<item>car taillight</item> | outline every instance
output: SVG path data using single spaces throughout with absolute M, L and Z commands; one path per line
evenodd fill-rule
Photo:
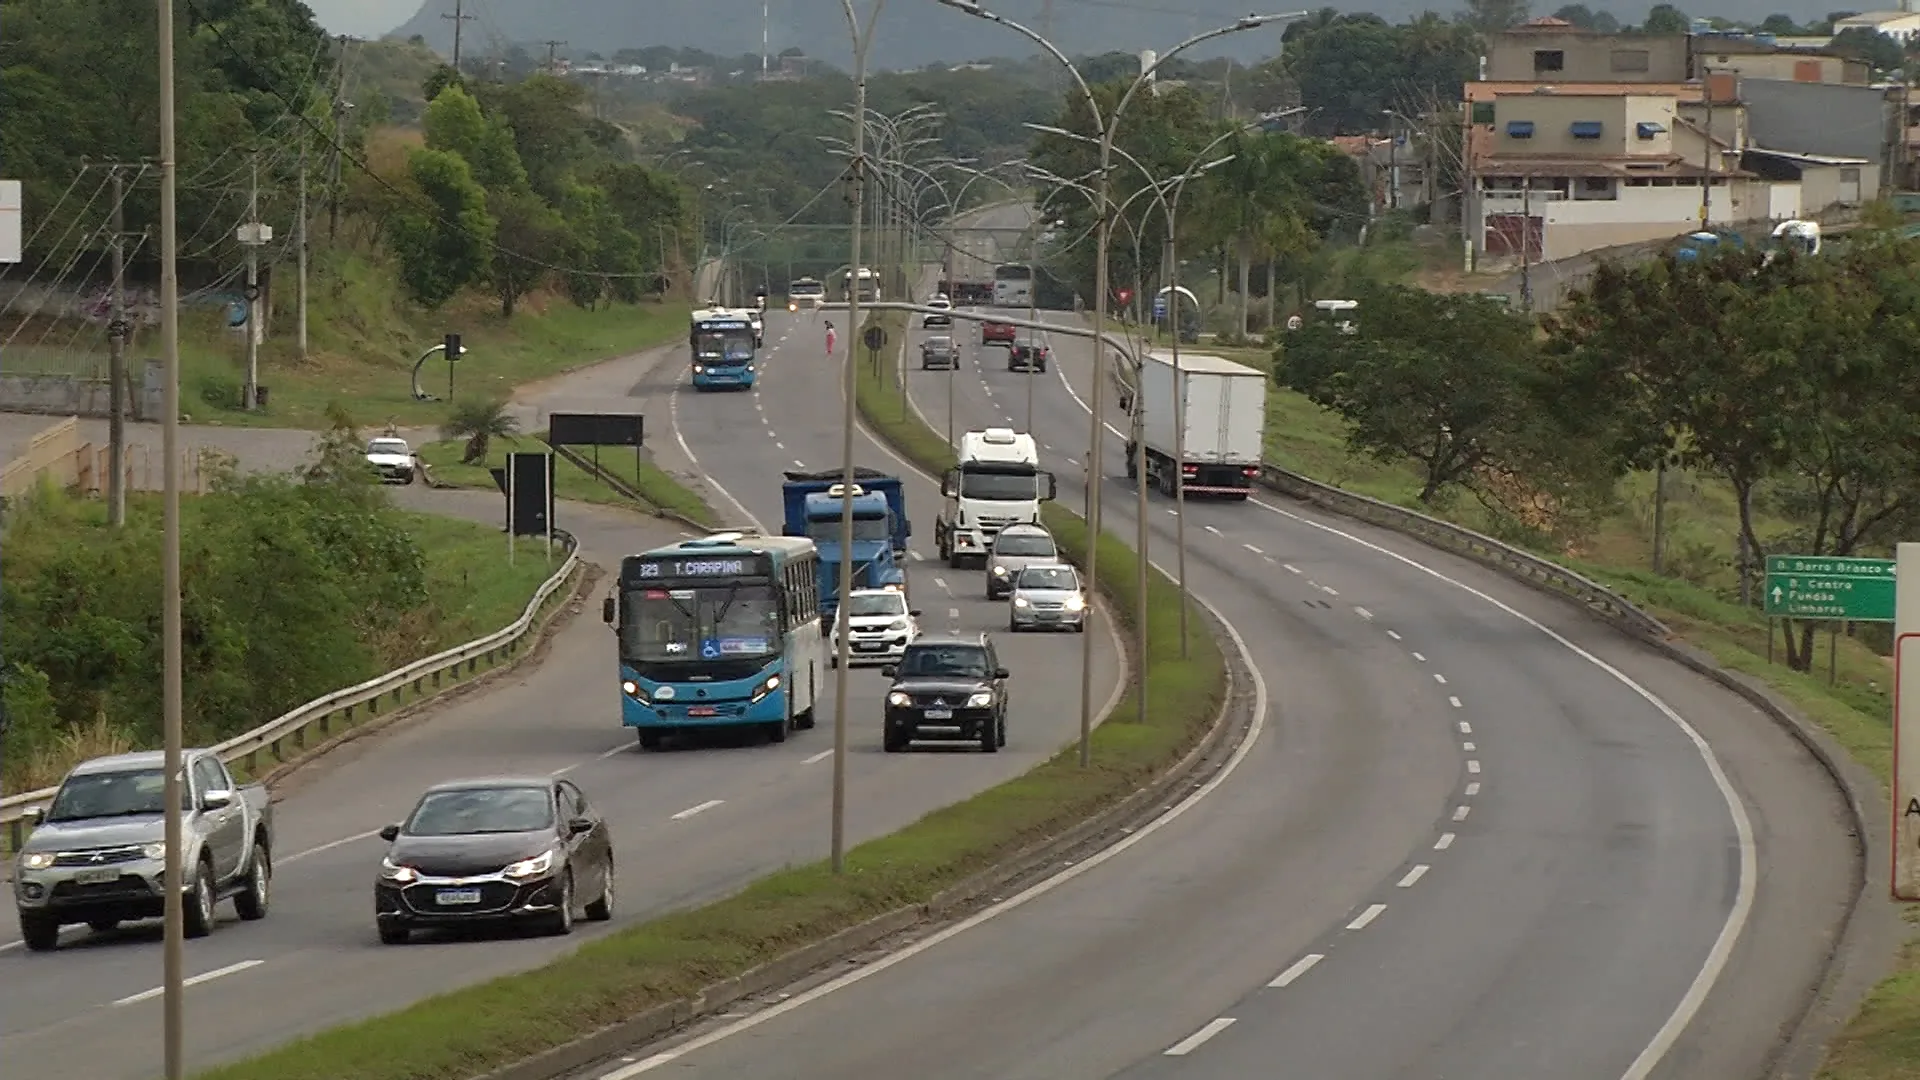
M 1244 476 L 1251 478 L 1257 478 L 1260 474 L 1260 469 L 1257 467 L 1244 467 L 1242 471 Z
M 1188 476 L 1197 475 L 1198 471 L 1198 467 L 1194 465 L 1183 465 L 1182 470 L 1183 474 Z

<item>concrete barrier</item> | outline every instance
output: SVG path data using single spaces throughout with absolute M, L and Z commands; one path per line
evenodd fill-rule
M 105 377 L 64 374 L 0 374 L 0 411 L 105 418 L 110 415 L 110 384 Z M 161 361 L 149 359 L 131 364 L 131 373 L 137 380 L 128 404 L 132 420 L 158 420 L 162 417 L 163 383 Z

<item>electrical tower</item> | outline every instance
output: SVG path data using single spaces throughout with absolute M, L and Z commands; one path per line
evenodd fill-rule
M 541 43 L 547 47 L 547 70 L 550 75 L 558 75 L 556 52 L 558 48 L 570 44 L 566 41 L 556 40 L 547 40 Z
M 476 16 L 465 14 L 463 8 L 464 0 L 454 0 L 454 10 L 450 13 L 441 13 L 441 18 L 452 20 L 454 25 L 454 33 L 452 51 L 452 66 L 456 72 L 460 72 L 463 22 L 475 20 Z

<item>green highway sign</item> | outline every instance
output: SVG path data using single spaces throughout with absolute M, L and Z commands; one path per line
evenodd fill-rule
M 1764 612 L 1768 617 L 1861 622 L 1894 622 L 1896 601 L 1895 562 L 1889 559 L 1786 555 L 1767 557 L 1764 591 Z

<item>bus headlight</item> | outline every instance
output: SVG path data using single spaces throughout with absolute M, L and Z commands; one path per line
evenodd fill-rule
M 797 302 L 790 301 L 788 305 L 788 309 L 790 313 L 797 312 L 798 308 Z
M 756 703 L 780 687 L 782 678 L 776 674 L 769 677 L 755 689 L 750 698 L 750 703 Z
M 645 705 L 650 705 L 651 701 L 648 695 L 640 685 L 635 680 L 624 680 L 621 685 L 623 692 L 639 703 Z
M 705 368 L 699 364 L 695 364 L 692 371 L 696 374 L 700 374 L 705 372 Z

